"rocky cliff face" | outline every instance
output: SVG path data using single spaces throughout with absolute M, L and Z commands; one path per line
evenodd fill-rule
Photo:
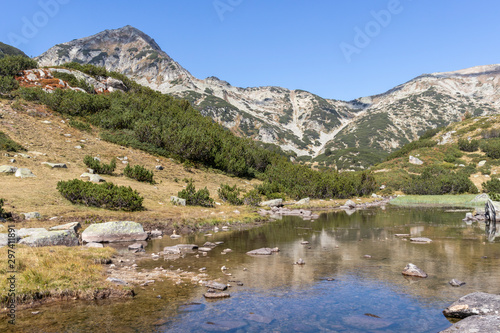
M 36 59 L 41 66 L 53 66 L 72 61 L 103 66 L 107 69 L 125 74 L 139 83 L 159 91 L 187 99 L 205 115 L 209 116 L 237 134 L 281 146 L 285 150 L 294 151 L 300 160 L 317 162 L 329 165 L 334 164 L 343 169 L 354 169 L 365 168 L 383 158 L 387 153 L 416 138 L 427 129 L 459 120 L 468 112 L 474 115 L 497 113 L 500 109 L 500 65 L 482 66 L 454 72 L 429 74 L 420 76 L 385 93 L 352 101 L 342 101 L 322 98 L 309 92 L 278 87 L 239 88 L 215 77 L 210 77 L 203 80 L 197 79 L 160 49 L 153 39 L 135 28 L 127 26 L 116 30 L 106 30 L 95 35 L 54 46 Z

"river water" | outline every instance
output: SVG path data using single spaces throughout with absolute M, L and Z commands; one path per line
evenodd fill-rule
M 16 330 L 31 332 L 203 332 L 207 331 L 252 332 L 438 332 L 452 325 L 442 314 L 442 310 L 461 296 L 477 291 L 496 293 L 500 292 L 500 244 L 486 238 L 484 223 L 465 224 L 462 220 L 466 212 L 447 211 L 443 208 L 388 208 L 377 208 L 358 211 L 350 215 L 343 211 L 323 214 L 316 221 L 306 221 L 296 217 L 289 217 L 249 230 L 234 230 L 215 233 L 211 236 L 196 234 L 173 240 L 167 237 L 149 242 L 146 252 L 159 252 L 166 246 L 185 243 L 202 245 L 205 241 L 224 242 L 206 255 L 196 258 L 194 253 L 175 260 L 148 260 L 139 262 L 138 269 L 159 267 L 197 272 L 202 266 L 210 276 L 232 285 L 229 291 L 232 297 L 215 301 L 206 300 L 203 295 L 207 288 L 186 284 L 176 285 L 170 281 L 159 282 L 144 288 L 136 288 L 137 297 L 123 301 L 109 300 L 88 302 L 76 301 L 44 306 L 19 312 Z M 415 264 L 430 276 L 425 279 L 406 278 L 400 273 L 409 262 Z M 281 252 L 268 256 L 256 257 L 245 255 L 247 251 L 263 247 L 278 247 Z M 406 234 L 431 238 L 433 242 L 429 244 L 416 244 L 393 235 Z M 454 278 L 465 281 L 466 285 L 458 288 L 450 286 L 447 282 Z M 305 261 L 305 265 L 293 265 L 300 257 Z M 220 253 L 227 248 L 233 249 L 228 255 Z

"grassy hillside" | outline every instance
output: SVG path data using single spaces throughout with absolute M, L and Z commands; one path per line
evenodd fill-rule
M 484 117 L 469 118 L 442 128 L 431 130 L 423 134 L 419 140 L 410 143 L 389 155 L 386 161 L 372 167 L 378 185 L 384 185 L 388 188 L 384 192 L 399 191 L 406 193 L 412 192 L 409 188 L 410 183 L 422 180 L 422 176 L 429 175 L 429 182 L 436 183 L 441 175 L 446 176 L 465 175 L 474 185 L 478 191 L 485 191 L 483 183 L 496 179 L 500 171 L 500 116 L 482 116 Z M 421 165 L 412 164 L 409 159 L 410 155 L 416 157 L 422 161 Z M 462 192 L 475 193 L 474 189 L 471 187 Z M 443 194 L 441 193 L 426 193 L 430 194 Z

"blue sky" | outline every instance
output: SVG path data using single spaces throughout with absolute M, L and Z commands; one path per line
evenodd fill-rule
M 16 45 L 30 56 L 37 56 L 56 44 L 91 35 L 103 30 L 132 25 L 154 38 L 163 50 L 199 79 L 214 75 L 240 87 L 275 85 L 293 89 L 303 89 L 327 98 L 347 100 L 380 93 L 424 73 L 455 70 L 480 65 L 499 63 L 500 45 L 500 2 L 493 0 L 476 1 L 454 0 L 433 1 L 429 0 L 337 0 L 197 0 L 131 1 L 24 0 L 20 1 L 4 1 L 0 26 L 0 41 Z

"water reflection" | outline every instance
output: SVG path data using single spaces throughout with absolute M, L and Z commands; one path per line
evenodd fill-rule
M 500 286 L 500 244 L 487 242 L 489 235 L 496 235 L 496 227 L 478 223 L 468 225 L 462 221 L 463 212 L 446 212 L 442 209 L 390 208 L 384 209 L 357 211 L 350 215 L 344 212 L 322 214 L 317 221 L 305 221 L 296 217 L 287 217 L 255 229 L 213 233 L 209 238 L 201 233 L 176 240 L 165 238 L 149 242 L 146 248 L 147 253 L 162 251 L 164 247 L 182 243 L 203 245 L 206 241 L 223 243 L 208 253 L 207 257 L 190 254 L 175 260 L 149 260 L 139 263 L 139 268 L 168 267 L 196 272 L 203 266 L 209 275 L 233 286 L 230 290 L 231 298 L 214 302 L 203 299 L 204 287 L 187 288 L 180 291 L 170 283 L 154 284 L 155 289 L 139 290 L 136 299 L 123 303 L 99 303 L 99 320 L 108 323 L 116 329 L 125 327 L 124 323 L 136 321 L 135 329 L 141 331 L 195 332 L 225 330 L 252 332 L 279 331 L 339 331 L 360 332 L 371 330 L 390 332 L 408 331 L 417 332 L 436 332 L 450 325 L 441 313 L 442 309 L 461 296 L 476 291 L 497 293 Z M 78 305 L 58 315 L 57 322 L 51 322 L 49 317 L 38 317 L 34 327 L 40 322 L 71 331 L 91 330 L 95 308 Z M 411 261 L 430 275 L 427 279 L 414 280 L 403 278 L 401 271 Z M 245 252 L 261 247 L 280 247 L 280 252 L 271 256 L 251 257 Z M 393 235 L 406 234 L 433 239 L 431 244 L 416 244 Z M 465 281 L 467 285 L 454 289 L 447 282 L 454 278 Z M 293 265 L 300 257 L 306 262 L 305 266 Z M 154 293 L 162 293 L 166 298 L 159 302 Z M 223 255 L 222 250 L 230 247 L 233 251 Z M 242 287 L 229 281 L 242 281 Z M 54 308 L 46 307 L 43 313 L 48 313 Z M 222 272 L 221 266 L 226 266 L 229 270 Z

